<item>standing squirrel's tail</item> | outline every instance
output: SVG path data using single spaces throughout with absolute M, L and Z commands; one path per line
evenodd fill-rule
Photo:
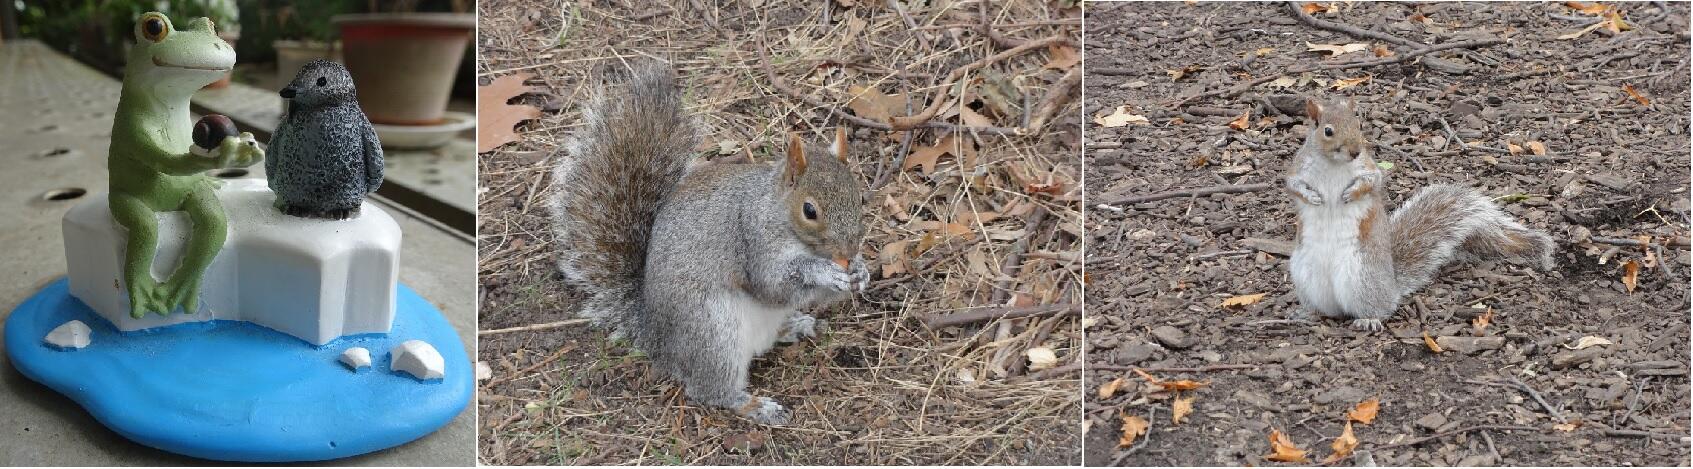
M 630 326 L 640 313 L 643 275 L 650 234 L 658 208 L 686 174 L 701 136 L 695 121 L 685 114 L 673 72 L 664 63 L 650 61 L 635 64 L 621 90 L 595 94 L 582 110 L 582 124 L 565 147 L 568 155 L 561 159 L 553 174 L 549 204 L 554 222 L 555 242 L 561 244 L 559 266 L 567 281 L 589 295 L 579 314 L 613 330 L 616 337 L 639 330 Z
M 1454 260 L 1464 258 L 1504 258 L 1535 263 L 1542 269 L 1552 269 L 1555 245 L 1552 239 L 1544 233 L 1525 227 L 1476 190 L 1450 185 L 1434 185 L 1418 191 L 1401 207 L 1392 214 L 1391 223 L 1394 268 L 1401 292 L 1410 293 L 1428 284 L 1442 266 Z

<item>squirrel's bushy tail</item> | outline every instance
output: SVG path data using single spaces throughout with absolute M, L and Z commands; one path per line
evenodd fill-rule
M 550 205 L 560 255 L 559 266 L 567 281 L 589 295 L 579 314 L 613 330 L 614 336 L 625 336 L 637 329 L 628 326 L 640 316 L 643 272 L 651 229 L 659 207 L 688 171 L 693 153 L 701 138 L 697 123 L 685 113 L 674 74 L 667 65 L 654 60 L 635 64 L 624 85 L 593 95 L 583 109 L 581 123 L 552 174 Z
M 1544 270 L 1553 267 L 1554 242 L 1547 234 L 1525 227 L 1479 192 L 1468 188 L 1450 185 L 1434 185 L 1418 191 L 1401 207 L 1391 215 L 1394 265 L 1402 293 L 1409 293 L 1426 285 L 1444 264 L 1456 259 L 1471 258 L 1503 258 L 1533 263 Z

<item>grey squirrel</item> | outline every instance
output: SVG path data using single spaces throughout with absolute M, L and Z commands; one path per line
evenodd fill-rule
M 1373 146 L 1366 140 L 1353 103 L 1342 101 L 1320 102 L 1309 99 L 1305 110 L 1314 124 L 1303 146 L 1297 152 L 1286 185 L 1299 215 L 1294 249 L 1290 261 L 1290 274 L 1302 308 L 1294 316 L 1309 319 L 1311 312 L 1333 318 L 1351 318 L 1355 329 L 1380 330 L 1404 296 L 1427 285 L 1444 265 L 1456 260 L 1502 258 L 1537 262 L 1542 269 L 1552 269 L 1555 244 L 1547 234 L 1524 227 L 1477 191 L 1462 186 L 1436 185 L 1423 188 L 1385 219 L 1385 196 L 1382 173 L 1373 158 Z
M 649 356 L 654 366 L 681 382 L 689 399 L 706 406 L 730 409 L 760 424 L 781 425 L 788 421 L 789 412 L 774 400 L 746 392 L 750 361 L 780 341 L 789 342 L 816 335 L 816 319 L 800 311 L 831 303 L 867 286 L 869 273 L 858 251 L 863 237 L 862 181 L 849 169 L 845 132 L 839 129 L 827 150 L 811 147 L 794 135 L 789 138 L 785 160 L 777 164 L 697 164 L 694 152 L 702 138 L 701 126 L 683 110 L 681 95 L 669 66 L 653 61 L 634 64 L 620 93 L 598 92 L 583 109 L 581 125 L 553 173 L 550 207 L 560 249 L 559 265 L 567 281 L 589 293 L 580 314 L 626 338 Z

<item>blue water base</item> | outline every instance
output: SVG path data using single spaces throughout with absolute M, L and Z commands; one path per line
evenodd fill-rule
M 401 445 L 440 429 L 466 408 L 473 393 L 473 370 L 460 337 L 435 307 L 404 285 L 398 287 L 395 318 L 390 333 L 345 337 L 320 347 L 264 327 L 236 320 L 193 323 L 122 333 L 68 292 L 68 282 L 61 278 L 15 308 L 4 325 L 5 347 L 12 363 L 23 374 L 75 400 L 103 424 L 130 440 L 165 451 L 212 460 L 248 462 L 316 461 L 347 457 Z M 445 358 L 445 378 L 425 382 L 389 368 L 389 349 L 412 338 L 429 342 Z M 79 350 L 60 350 L 45 344 L 44 336 L 69 320 L 80 320 L 92 329 L 90 346 Z M 370 349 L 373 365 L 355 373 L 337 361 L 341 353 L 352 346 Z

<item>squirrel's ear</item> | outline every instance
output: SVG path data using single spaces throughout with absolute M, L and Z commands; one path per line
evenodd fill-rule
M 831 152 L 843 163 L 849 163 L 847 158 L 848 150 L 847 136 L 844 127 L 837 127 L 835 134 L 835 138 L 830 148 Z
M 786 154 L 786 163 L 784 167 L 784 181 L 791 185 L 796 182 L 801 175 L 805 172 L 807 165 L 807 161 L 804 148 L 804 144 L 798 135 L 790 133 L 788 146 Z
M 1308 98 L 1306 102 L 1306 112 L 1308 117 L 1314 120 L 1319 120 L 1322 113 L 1322 106 L 1318 103 L 1316 99 Z

